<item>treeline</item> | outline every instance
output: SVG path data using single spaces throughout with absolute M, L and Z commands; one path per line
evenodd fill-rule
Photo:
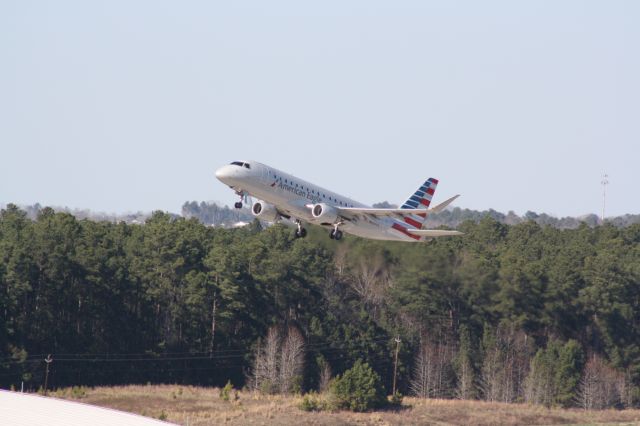
M 580 217 L 556 217 L 543 213 L 537 213 L 530 211 L 521 216 L 511 211 L 506 214 L 491 209 L 483 211 L 453 207 L 436 214 L 430 215 L 426 220 L 426 225 L 432 227 L 445 226 L 455 228 L 467 221 L 478 222 L 486 217 L 490 217 L 498 222 L 509 225 L 514 225 L 530 221 L 534 222 L 542 226 L 550 226 L 561 229 L 576 229 L 583 224 L 593 227 L 601 224 L 601 220 L 596 214 L 590 214 Z M 212 202 L 202 202 L 190 201 L 183 204 L 181 212 L 182 216 L 188 218 L 195 217 L 203 223 L 208 225 L 223 226 L 230 226 L 239 221 L 251 221 L 253 217 L 248 209 L 239 210 L 231 209 L 227 206 L 220 206 Z M 607 218 L 607 222 L 617 227 L 626 227 L 640 222 L 640 215 L 626 215 Z M 386 201 L 372 205 L 376 208 L 397 208 L 397 205 L 391 204 Z
M 80 220 L 84 219 L 88 219 L 96 221 L 107 221 L 116 223 L 121 221 L 132 224 L 140 224 L 145 222 L 150 215 L 150 213 L 141 211 L 130 213 L 112 213 L 98 212 L 88 209 L 83 209 L 64 207 L 51 207 L 54 211 L 68 213 Z M 27 217 L 33 220 L 37 218 L 41 211 L 44 207 L 38 203 L 32 205 L 22 206 L 20 207 L 27 213 Z
M 451 227 L 456 227 L 466 221 L 471 221 L 478 222 L 488 216 L 501 223 L 509 225 L 515 225 L 530 221 L 534 222 L 542 226 L 551 226 L 560 229 L 576 229 L 582 225 L 587 225 L 593 227 L 603 224 L 601 218 L 594 214 L 590 214 L 579 217 L 573 217 L 569 216 L 560 218 L 543 213 L 539 213 L 528 211 L 522 216 L 520 216 L 511 211 L 506 214 L 491 209 L 486 211 L 480 211 L 455 207 L 443 211 L 437 214 L 432 215 L 427 218 L 427 226 L 434 227 L 443 225 Z M 625 215 L 605 218 L 606 222 L 617 227 L 626 227 L 631 225 L 640 223 L 640 215 L 625 214 Z
M 176 218 L 157 211 L 142 225 L 82 220 L 44 207 L 34 221 L 13 204 L 0 211 L 0 386 L 36 389 L 44 385 L 46 355 L 51 354 L 49 387 L 154 382 L 224 385 L 227 381 L 272 392 L 302 391 L 326 387 L 329 378 L 352 367 L 361 358 L 381 376 L 388 393 L 392 391 L 394 352 L 398 348 L 397 386 L 401 393 L 429 397 L 462 398 L 598 407 L 636 405 L 640 378 L 640 225 L 619 228 L 609 225 L 562 230 L 528 221 L 510 227 L 490 217 L 460 224 L 464 237 L 436 240 L 423 244 L 377 242 L 350 237 L 337 243 L 314 226 L 306 239 L 294 239 L 292 230 L 278 225 L 262 230 L 258 222 L 242 229 L 209 228 L 195 219 Z
M 481 211 L 457 207 L 453 207 L 427 217 L 425 226 L 432 227 L 446 226 L 454 229 L 466 221 L 478 222 L 484 218 L 489 217 L 502 224 L 513 225 L 531 221 L 543 226 L 550 226 L 560 229 L 576 229 L 582 225 L 593 227 L 601 225 L 601 218 L 594 214 L 590 214 L 579 217 L 557 217 L 546 214 L 529 211 L 521 216 L 511 211 L 505 214 L 492 209 Z M 211 202 L 186 201 L 182 206 L 180 215 L 185 218 L 195 218 L 205 225 L 231 227 L 241 223 L 249 223 L 254 219 L 248 204 L 239 210 Z M 141 212 L 121 214 L 96 212 L 86 209 L 72 209 L 65 207 L 54 207 L 54 211 L 69 213 L 79 219 L 88 219 L 97 221 L 124 222 L 131 224 L 142 224 L 152 215 L 147 212 Z M 617 227 L 625 227 L 640 223 L 640 215 L 627 214 L 621 216 L 607 217 L 606 222 Z M 39 204 L 21 207 L 26 211 L 29 218 L 35 220 L 43 207 Z M 397 205 L 385 201 L 372 205 L 376 208 L 397 208 Z M 171 216 L 178 217 L 176 213 Z
M 254 218 L 251 213 L 250 209 L 246 208 L 240 209 L 232 209 L 227 206 L 221 206 L 213 202 L 200 202 L 193 201 L 184 203 L 181 209 L 182 216 L 188 219 L 195 218 L 204 224 L 209 225 L 230 227 L 239 222 L 251 222 Z

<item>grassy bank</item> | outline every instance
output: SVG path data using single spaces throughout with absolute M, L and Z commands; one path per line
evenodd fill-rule
M 551 409 L 523 404 L 508 404 L 473 401 L 404 399 L 403 408 L 398 411 L 382 411 L 367 413 L 335 412 L 303 412 L 298 407 L 302 397 L 290 396 L 270 396 L 247 392 L 232 393 L 229 402 L 221 398 L 219 389 L 172 385 L 140 386 L 104 387 L 89 389 L 62 389 L 51 395 L 136 413 L 184 425 L 245 424 L 318 425 L 373 424 L 491 425 L 562 424 L 640 424 L 640 410 L 618 410 L 588 411 L 577 409 Z

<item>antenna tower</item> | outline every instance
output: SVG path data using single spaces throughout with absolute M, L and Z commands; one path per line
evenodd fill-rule
M 603 190 L 602 213 L 601 218 L 602 223 L 604 224 L 605 215 L 606 197 L 606 188 L 609 183 L 608 176 L 606 173 L 602 176 L 601 186 L 602 184 Z

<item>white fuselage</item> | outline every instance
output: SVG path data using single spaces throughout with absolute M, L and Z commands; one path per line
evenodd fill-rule
M 257 198 L 276 207 L 280 214 L 291 219 L 323 226 L 329 226 L 321 223 L 311 214 L 311 206 L 318 203 L 322 203 L 339 208 L 344 207 L 357 207 L 364 208 L 368 206 L 266 165 L 253 161 L 237 162 L 248 166 L 230 164 L 222 167 L 216 171 L 216 177 L 237 192 L 249 195 Z M 366 238 L 382 240 L 407 241 L 413 242 L 418 241 L 391 227 L 396 220 L 392 218 L 372 218 L 345 221 L 340 224 L 340 229 L 351 234 Z

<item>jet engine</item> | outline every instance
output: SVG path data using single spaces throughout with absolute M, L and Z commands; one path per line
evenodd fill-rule
M 324 203 L 318 203 L 313 206 L 312 211 L 312 216 L 323 224 L 333 224 L 337 221 L 338 217 L 338 213 L 337 209 L 331 206 Z
M 274 222 L 276 221 L 281 217 L 276 208 L 276 207 L 271 204 L 267 203 L 263 201 L 256 201 L 252 206 L 251 210 L 253 215 L 261 220 L 268 222 Z

